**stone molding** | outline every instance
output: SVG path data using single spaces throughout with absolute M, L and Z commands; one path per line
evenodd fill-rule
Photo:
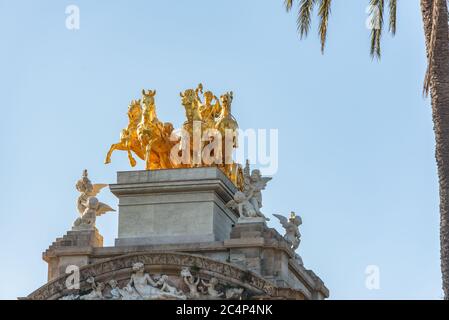
M 142 194 L 149 193 L 183 191 L 185 190 L 191 192 L 193 191 L 214 190 L 222 197 L 225 203 L 232 199 L 232 195 L 236 192 L 237 188 L 221 170 L 215 167 L 207 167 L 203 168 L 173 169 L 169 171 L 165 170 L 139 171 L 131 171 L 117 172 L 117 184 L 110 184 L 110 189 L 113 194 L 117 196 L 121 195 Z M 174 171 L 178 172 L 177 179 L 170 178 L 169 173 Z M 191 175 L 192 172 L 202 177 L 199 180 L 197 176 Z

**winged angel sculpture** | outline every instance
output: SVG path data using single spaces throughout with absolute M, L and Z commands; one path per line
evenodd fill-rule
M 272 178 L 262 176 L 260 170 L 255 169 L 250 173 L 249 161 L 247 161 L 245 168 L 243 171 L 244 181 L 243 191 L 237 191 L 234 196 L 234 199 L 228 202 L 227 206 L 234 210 L 238 211 L 240 216 L 249 218 L 256 217 L 261 217 L 270 220 L 261 212 L 262 204 L 262 195 L 261 191 L 264 190 L 267 184 Z
M 277 218 L 278 218 L 281 224 L 284 228 L 286 232 L 284 236 L 284 240 L 291 245 L 291 248 L 295 251 L 299 247 L 301 235 L 299 231 L 299 227 L 302 223 L 302 219 L 293 212 L 292 211 L 290 218 L 288 218 L 278 214 L 272 214 Z
M 98 201 L 96 197 L 97 195 L 107 184 L 92 184 L 88 176 L 87 170 L 83 170 L 83 175 L 81 179 L 77 181 L 76 186 L 77 191 L 81 193 L 77 200 L 77 208 L 81 217 L 75 220 L 73 228 L 77 230 L 93 229 L 95 227 L 96 217 L 100 216 L 107 212 L 116 211 L 108 205 Z

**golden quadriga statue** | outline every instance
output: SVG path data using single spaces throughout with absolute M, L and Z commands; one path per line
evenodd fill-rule
M 210 91 L 203 92 L 203 87 L 200 83 L 196 89 L 188 89 L 181 93 L 181 103 L 185 110 L 186 120 L 182 126 L 181 135 L 175 133 L 173 125 L 168 122 L 163 123 L 157 118 L 155 100 L 156 90 L 143 90 L 141 99 L 132 101 L 128 108 L 128 125 L 121 133 L 119 142 L 111 145 L 106 157 L 105 164 L 111 163 L 111 154 L 116 150 L 126 151 L 132 168 L 137 165 L 132 153 L 146 162 L 146 170 L 214 166 L 218 166 L 239 189 L 243 190 L 244 180 L 242 166 L 232 161 L 232 151 L 237 148 L 237 136 L 238 124 L 231 112 L 233 93 L 228 91 L 219 98 Z

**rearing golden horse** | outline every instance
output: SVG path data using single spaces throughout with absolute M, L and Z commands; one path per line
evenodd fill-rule
M 108 152 L 105 160 L 105 164 L 109 164 L 111 160 L 112 153 L 116 150 L 127 151 L 130 164 L 132 167 L 136 167 L 136 161 L 133 157 L 131 151 L 135 153 L 139 158 L 143 158 L 144 156 L 141 145 L 138 139 L 137 134 L 137 127 L 141 120 L 142 113 L 141 100 L 133 100 L 129 106 L 128 111 L 128 116 L 129 122 L 127 127 L 121 131 L 120 138 L 120 142 L 112 144 Z
M 143 160 L 145 160 L 147 170 L 172 168 L 173 166 L 170 159 L 170 153 L 171 149 L 176 143 L 174 140 L 173 143 L 170 139 L 173 129 L 172 125 L 168 123 L 164 124 L 157 117 L 154 96 L 156 95 L 156 91 L 147 90 L 149 91 L 142 90 L 143 97 L 142 101 L 143 107 L 142 119 L 137 128 L 137 135 L 140 142 L 143 147 L 144 155 Z
M 128 127 L 122 130 L 120 137 L 120 142 L 112 145 L 107 155 L 105 162 L 107 164 L 111 162 L 111 155 L 116 150 L 127 151 L 130 163 L 134 168 L 136 161 L 133 157 L 131 152 L 134 152 L 138 157 L 146 162 L 146 170 L 172 168 L 173 166 L 170 157 L 171 148 L 179 142 L 175 139 L 171 140 L 171 136 L 173 131 L 173 127 L 171 123 L 163 123 L 158 120 L 156 113 L 155 99 L 156 91 L 148 90 L 149 91 L 142 90 L 142 100 L 134 100 L 129 107 L 128 114 L 129 122 Z

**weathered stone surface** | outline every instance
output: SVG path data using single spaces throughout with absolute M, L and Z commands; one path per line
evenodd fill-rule
M 43 254 L 43 258 L 48 264 L 48 279 L 51 280 L 65 273 L 66 267 L 75 265 L 79 267 L 84 266 L 90 263 L 89 256 L 92 254 L 93 248 L 103 247 L 103 238 L 95 227 L 93 230 L 69 231 L 62 238 L 58 238 Z
M 220 170 L 214 167 L 209 168 L 201 168 L 166 170 L 119 172 L 117 179 L 118 183 L 110 186 L 111 191 L 119 198 L 119 228 L 116 246 L 196 242 L 208 242 L 227 239 L 238 217 L 234 212 L 224 205 L 230 200 L 236 188 Z

